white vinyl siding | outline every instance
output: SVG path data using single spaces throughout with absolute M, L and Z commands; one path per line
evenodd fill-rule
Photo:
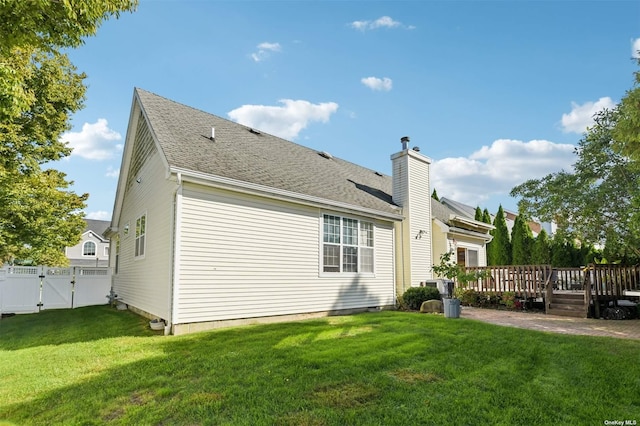
M 137 168 L 135 176 L 129 179 L 126 189 L 126 193 L 118 221 L 121 227 L 122 236 L 117 247 L 118 255 L 112 257 L 111 266 L 118 262 L 118 271 L 113 279 L 115 291 L 123 302 L 163 319 L 170 319 L 172 255 L 172 223 L 174 194 L 177 186 L 175 181 L 166 180 L 166 171 L 158 153 L 153 148 L 153 143 L 142 118 L 136 141 L 151 146 L 147 151 L 145 161 Z M 144 260 L 135 258 L 136 244 L 136 220 L 145 214 L 144 251 Z M 141 183 L 136 182 L 134 177 L 140 177 Z
M 182 192 L 179 252 L 177 258 L 181 259 L 175 299 L 177 306 L 174 324 L 281 315 L 392 305 L 396 302 L 393 278 L 393 228 L 391 223 L 353 217 L 359 221 L 370 221 L 376 228 L 371 242 L 375 248 L 376 275 L 321 274 L 322 242 L 318 242 L 318 234 L 322 232 L 323 214 L 342 216 L 338 213 L 321 212 L 316 208 L 204 187 L 186 183 Z

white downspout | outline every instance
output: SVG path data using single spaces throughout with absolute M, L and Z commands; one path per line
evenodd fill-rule
M 181 173 L 177 173 L 177 187 L 174 194 L 173 206 L 172 229 L 171 236 L 172 240 L 171 261 L 172 269 L 171 267 L 169 306 L 170 317 L 165 328 L 165 335 L 171 334 L 174 324 L 174 320 L 177 316 L 177 309 L 175 305 L 175 300 L 177 300 L 177 286 L 180 269 L 179 255 L 180 251 L 179 235 L 181 215 L 183 182 Z

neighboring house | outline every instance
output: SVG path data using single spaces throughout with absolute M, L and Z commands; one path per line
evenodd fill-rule
M 486 245 L 493 238 L 489 233 L 495 226 L 470 218 L 465 214 L 461 214 L 464 210 L 453 210 L 445 204 L 431 198 L 431 206 L 433 225 L 433 258 L 436 263 L 441 255 L 448 252 L 454 252 L 457 263 L 463 266 L 487 266 Z M 455 202 L 458 206 L 463 204 Z
M 86 225 L 80 241 L 77 245 L 65 248 L 65 254 L 70 262 L 70 266 L 84 266 L 105 267 L 109 266 L 109 240 L 102 234 L 109 228 L 110 222 L 101 220 L 85 219 Z
M 429 178 L 430 159 L 408 146 L 408 138 L 402 138 L 402 149 L 391 157 L 393 177 L 360 166 L 141 90 L 135 89 L 111 225 L 105 233 L 112 241 L 113 289 L 123 303 L 147 317 L 164 319 L 175 334 L 215 327 L 223 323 L 270 318 L 296 318 L 303 314 L 353 311 L 394 306 L 397 294 L 432 277 L 431 204 Z

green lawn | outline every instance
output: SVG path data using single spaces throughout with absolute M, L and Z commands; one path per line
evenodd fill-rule
M 147 322 L 136 315 L 104 306 L 46 312 L 1 319 L 0 324 L 0 418 L 11 424 L 78 424 L 171 425 L 175 424 L 306 425 L 540 424 L 603 425 L 605 420 L 635 420 L 640 424 L 640 342 L 607 338 L 558 335 L 495 326 L 464 319 L 447 319 L 440 316 L 401 312 L 372 313 L 291 323 L 232 328 L 183 336 L 162 336 L 148 329 Z

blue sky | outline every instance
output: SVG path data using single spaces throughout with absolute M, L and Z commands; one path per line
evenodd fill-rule
M 74 64 L 89 77 L 86 106 L 72 117 L 73 129 L 62 137 L 74 148 L 73 155 L 53 166 L 66 172 L 76 192 L 89 194 L 87 217 L 110 220 L 134 87 L 139 87 L 168 98 L 323 151 L 386 174 L 391 174 L 390 155 L 401 149 L 400 137 L 410 135 L 411 143 L 432 159 L 431 182 L 439 195 L 496 212 L 498 205 L 515 212 L 518 201 L 507 195 L 512 187 L 526 180 L 571 167 L 575 159 L 572 149 L 598 109 L 614 106 L 632 85 L 632 73 L 639 68 L 631 55 L 640 48 L 640 2 L 632 1 L 160 1 L 141 1 L 137 11 L 106 22 L 82 47 L 68 52 Z

